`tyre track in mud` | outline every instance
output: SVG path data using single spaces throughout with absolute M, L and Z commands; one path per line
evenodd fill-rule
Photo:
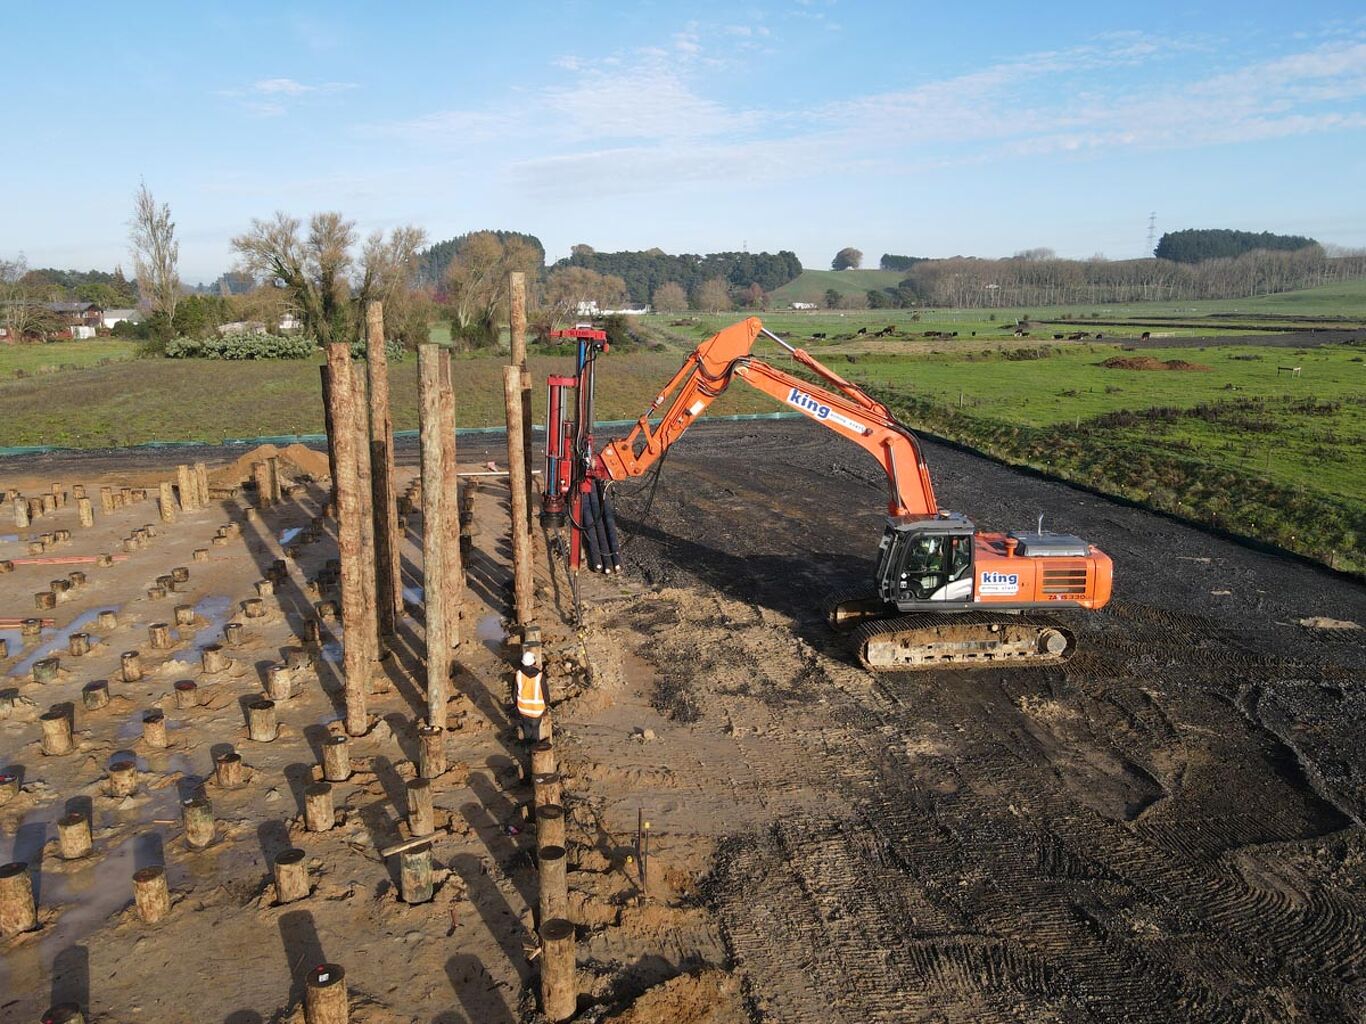
M 626 494 L 620 510 L 631 568 L 653 581 L 715 594 L 718 607 L 758 610 L 639 624 L 641 655 L 671 675 L 661 706 L 686 698 L 704 729 L 767 715 L 768 755 L 748 762 L 756 789 L 771 787 L 773 825 L 725 842 L 708 895 L 745 982 L 752 1018 L 759 1021 L 1052 1020 L 1357 1020 L 1366 1009 L 1366 846 L 1359 829 L 1366 760 L 1355 739 L 1366 724 L 1362 645 L 1297 624 L 1307 615 L 1366 622 L 1366 595 L 1357 584 L 927 442 L 924 446 L 945 506 L 965 509 L 987 528 L 1031 526 L 1042 509 L 1046 527 L 1083 534 L 1115 557 L 1118 597 L 1108 610 L 1078 620 L 1081 652 L 1063 668 L 868 678 L 818 619 L 822 593 L 870 579 L 884 496 L 873 466 L 805 424 L 697 429 L 671 453 L 650 517 Z M 821 796 L 825 809 L 795 800 L 802 786 Z

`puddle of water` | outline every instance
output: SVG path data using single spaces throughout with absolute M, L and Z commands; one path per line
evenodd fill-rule
M 403 589 L 403 599 L 406 605 L 422 606 L 425 601 L 425 589 L 422 587 L 405 587 Z
M 19 535 L 15 534 L 5 534 L 0 536 L 0 543 L 14 543 L 19 541 Z
M 155 864 L 165 864 L 169 886 L 184 885 L 191 872 L 164 855 L 164 848 L 172 829 L 165 826 L 149 826 L 147 830 L 102 853 L 97 839 L 95 855 L 78 865 L 71 864 L 61 873 L 43 871 L 37 880 L 39 908 L 61 905 L 62 911 L 53 925 L 44 931 L 38 941 L 15 950 L 0 967 L 0 982 L 6 991 L 36 977 L 43 965 L 51 966 L 58 955 L 97 930 L 114 914 L 132 902 L 131 875 L 139 868 Z
M 0 629 L 0 639 L 4 639 L 7 643 L 7 648 L 12 656 L 17 656 L 25 644 L 25 640 L 20 629 Z
M 198 648 L 221 642 L 223 627 L 230 618 L 235 607 L 233 600 L 226 596 L 211 596 L 201 599 L 195 606 L 196 618 L 205 620 L 205 625 L 196 627 L 196 631 L 182 626 L 182 634 L 192 632 L 200 640 Z
M 494 613 L 481 617 L 476 625 L 476 637 L 495 653 L 500 655 L 503 651 L 506 634 L 500 617 Z
M 118 911 L 132 902 L 131 874 L 139 868 L 160 864 L 166 867 L 168 883 L 173 890 L 216 880 L 251 863 L 259 866 L 262 856 L 255 842 L 216 843 L 206 854 L 185 855 L 172 847 L 180 830 L 180 788 L 174 783 L 156 791 L 149 788 L 159 777 L 148 774 L 141 782 L 135 804 L 126 811 L 96 811 L 94 856 L 80 862 L 60 862 L 55 855 L 39 856 L 45 842 L 56 838 L 56 821 L 64 811 L 54 804 L 23 817 L 16 830 L 8 860 L 21 860 L 40 868 L 34 882 L 39 908 L 63 907 L 56 921 L 41 933 L 36 942 L 27 943 L 0 958 L 0 992 L 17 992 L 40 983 L 43 972 L 50 973 L 56 958 L 72 945 L 84 941 Z M 105 849 L 99 834 L 113 824 L 125 825 L 136 820 L 136 833 Z M 172 769 L 194 775 L 189 756 L 182 753 L 170 757 Z M 155 825 L 156 819 L 176 821 L 174 825 Z M 63 865 L 61 871 L 51 870 L 54 860 Z M 147 771 L 144 759 L 138 757 L 140 771 Z
M 76 618 L 68 626 L 50 632 L 44 629 L 46 641 L 37 645 L 33 651 L 11 667 L 10 676 L 24 676 L 30 674 L 34 662 L 54 655 L 62 655 L 67 653 L 70 636 L 75 633 L 88 631 L 88 627 L 98 619 L 100 611 L 109 609 L 95 609 L 84 613 Z
M 322 660 L 338 666 L 342 665 L 344 660 L 342 643 L 340 639 L 334 639 L 324 642 L 321 646 L 320 655 Z

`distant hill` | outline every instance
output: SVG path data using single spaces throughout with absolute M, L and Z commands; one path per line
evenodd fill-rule
M 804 270 L 796 279 L 771 292 L 769 297 L 771 306 L 784 305 L 794 302 L 812 302 L 823 306 L 825 293 L 829 289 L 834 289 L 844 295 L 863 295 L 870 290 L 894 287 L 907 276 L 904 271 L 860 270 L 833 271 L 829 270 Z

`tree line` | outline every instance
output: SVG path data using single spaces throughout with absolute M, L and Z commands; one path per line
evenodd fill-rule
M 1313 238 L 1296 235 L 1282 235 L 1269 232 L 1254 232 L 1226 229 L 1186 229 L 1164 233 L 1154 251 L 1154 255 L 1159 259 L 1182 263 L 1197 263 L 1209 260 L 1231 258 L 1255 251 L 1296 251 L 1319 246 Z
M 1241 298 L 1316 287 L 1366 276 L 1366 255 L 1328 256 L 1318 245 L 1293 251 L 1252 251 L 1235 257 L 1184 263 L 1158 258 L 1117 261 L 1016 258 L 990 260 L 964 257 L 916 262 L 897 287 L 870 291 L 866 297 L 870 307 L 922 306 L 980 308 Z
M 880 269 L 888 271 L 908 271 L 918 263 L 925 262 L 927 258 L 884 253 L 880 259 Z
M 620 278 L 626 287 L 627 298 L 635 305 L 651 304 L 657 291 L 665 285 L 675 284 L 691 297 L 708 282 L 720 280 L 727 289 L 731 302 L 742 303 L 753 285 L 767 293 L 795 279 L 802 271 L 802 264 L 794 252 L 782 251 L 775 253 L 722 252 L 703 255 L 690 254 L 670 255 L 657 248 L 643 251 L 599 252 L 586 245 L 575 245 L 569 257 L 556 263 L 555 268 L 573 266 Z

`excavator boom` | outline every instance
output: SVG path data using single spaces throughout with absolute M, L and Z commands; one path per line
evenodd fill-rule
M 621 480 L 646 473 L 737 377 L 863 448 L 878 461 L 887 477 L 889 488 L 888 513 L 895 516 L 934 516 L 939 512 L 930 477 L 916 438 L 881 404 L 800 349 L 788 347 L 794 360 L 831 384 L 831 389 L 814 385 L 751 355 L 755 342 L 765 331 L 760 319 L 751 317 L 717 333 L 698 346 L 626 437 L 606 443 L 599 454 L 599 471 L 606 479 Z

